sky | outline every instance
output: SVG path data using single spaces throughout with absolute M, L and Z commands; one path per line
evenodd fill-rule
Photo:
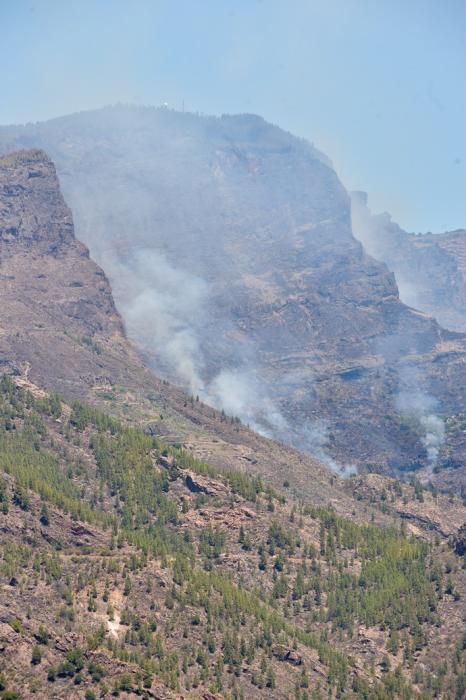
M 466 227 L 466 1 L 455 0 L 0 0 L 0 124 L 32 122 L 118 102 L 151 105 L 167 104 L 172 108 L 211 114 L 253 112 L 310 141 L 329 156 L 346 188 L 367 190 L 372 211 L 388 211 L 407 231 L 438 231 Z

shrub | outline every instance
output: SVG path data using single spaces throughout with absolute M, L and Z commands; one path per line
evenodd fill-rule
M 23 626 L 21 620 L 15 617 L 11 619 L 9 623 L 12 629 L 17 633 L 21 633 L 23 630 Z
M 32 649 L 31 662 L 33 665 L 37 665 L 41 663 L 42 657 L 42 652 L 39 646 L 35 645 Z

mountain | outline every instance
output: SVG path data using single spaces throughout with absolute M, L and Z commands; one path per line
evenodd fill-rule
M 426 234 L 426 239 L 437 243 L 442 249 L 447 251 L 451 256 L 455 258 L 458 268 L 462 275 L 464 280 L 466 280 L 466 230 L 457 230 L 435 235 L 435 237 L 431 234 Z
M 354 235 L 362 242 L 367 251 L 377 259 L 383 262 L 394 272 L 402 300 L 409 305 L 419 309 L 436 318 L 442 326 L 451 330 L 466 332 L 466 231 L 459 230 L 440 234 L 410 234 L 399 227 L 388 214 L 372 215 L 368 206 L 366 192 L 352 192 L 352 214 Z
M 153 376 L 126 338 L 104 274 L 75 237 L 70 212 L 63 199 L 52 161 L 40 150 L 22 151 L 0 158 L 0 250 L 2 293 L 0 316 L 3 374 L 0 380 L 0 688 L 2 700 L 21 698 L 200 698 L 207 700 L 234 698 L 348 697 L 384 700 L 395 697 L 419 700 L 432 696 L 462 698 L 466 686 L 464 629 L 466 582 L 464 563 L 466 508 L 458 497 L 439 494 L 417 482 L 403 484 L 376 474 L 341 479 L 308 457 L 254 434 L 244 426 Z
M 122 320 L 114 304 L 109 284 L 103 272 L 90 257 L 87 248 L 75 238 L 71 213 L 64 201 L 54 166 L 46 154 L 37 150 L 24 150 L 0 158 L 0 278 L 2 303 L 0 307 L 0 345 L 2 370 L 14 375 L 25 388 L 31 384 L 61 394 L 69 400 L 84 399 L 148 425 L 152 432 L 180 442 L 187 441 L 198 455 L 221 467 L 244 469 L 254 463 L 255 469 L 272 483 L 281 484 L 286 477 L 297 492 L 331 497 L 332 488 L 327 471 L 313 459 L 306 457 L 287 447 L 262 439 L 244 426 L 199 401 L 189 400 L 184 392 L 155 377 L 144 365 L 138 353 L 124 335 Z M 313 476 L 312 488 L 308 480 L 311 472 Z
M 127 332 L 156 371 L 257 429 L 350 472 L 357 467 L 393 473 L 420 469 L 424 479 L 431 478 L 433 469 L 448 469 L 432 478 L 459 484 L 464 477 L 465 336 L 445 330 L 432 318 L 401 303 L 393 273 L 369 255 L 352 235 L 350 199 L 326 157 L 312 146 L 253 115 L 213 118 L 161 109 L 118 107 L 63 117 L 46 123 L 0 128 L 0 149 L 35 146 L 43 148 L 53 157 L 76 222 L 77 232 L 109 277 Z

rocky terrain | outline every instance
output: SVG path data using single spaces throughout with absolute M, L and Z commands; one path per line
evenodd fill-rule
M 32 384 L 28 391 L 16 380 L 4 377 L 0 383 L 0 681 L 3 698 L 170 698 L 260 698 L 353 697 L 369 699 L 447 697 L 461 698 L 465 688 L 463 624 L 466 579 L 458 526 L 466 516 L 462 503 L 380 477 L 383 482 L 358 480 L 352 484 L 354 510 L 350 519 L 338 517 L 330 503 L 295 502 L 283 489 L 277 492 L 255 477 L 232 471 L 220 472 L 207 463 L 81 403 L 70 406 Z M 403 521 L 393 515 L 403 502 Z M 426 504 L 422 518 L 417 515 L 419 504 Z
M 435 237 L 430 233 L 429 239 L 437 242 L 440 247 L 445 250 L 456 259 L 458 268 L 466 282 L 466 230 L 458 230 L 440 234 Z
M 399 227 L 388 214 L 372 215 L 367 205 L 367 194 L 362 192 L 352 192 L 352 211 L 353 229 L 355 237 L 362 242 L 367 251 L 377 259 L 386 264 L 390 270 L 394 272 L 402 300 L 407 304 L 423 311 L 437 319 L 442 326 L 451 330 L 466 332 L 466 231 L 459 230 L 440 234 L 410 234 Z
M 26 697 L 51 698 L 143 697 L 150 698 L 293 698 L 356 697 L 372 699 L 446 697 L 461 699 L 465 688 L 463 623 L 465 612 L 464 525 L 466 510 L 458 496 L 442 495 L 416 481 L 406 485 L 377 474 L 340 478 L 313 459 L 255 434 L 241 423 L 152 375 L 125 336 L 107 278 L 74 236 L 71 214 L 61 195 L 54 166 L 44 152 L 29 149 L 0 158 L 0 272 L 2 285 L 0 415 L 0 691 L 3 700 Z
M 101 269 L 90 259 L 88 250 L 75 238 L 71 213 L 63 199 L 54 166 L 44 152 L 31 149 L 0 158 L 0 280 L 2 295 L 0 310 L 0 335 L 1 369 L 17 377 L 23 386 L 38 385 L 50 391 L 56 391 L 70 399 L 86 399 L 123 416 L 149 425 L 152 432 L 175 441 L 186 441 L 202 457 L 224 467 L 249 468 L 254 462 L 255 470 L 277 484 L 288 478 L 292 488 L 305 493 L 309 490 L 308 472 L 312 469 L 316 478 L 312 486 L 313 490 L 331 491 L 328 474 L 316 461 L 288 448 L 261 438 L 240 423 L 231 419 L 155 376 L 145 367 L 139 355 L 124 335 L 122 321 L 114 305 L 108 281 Z
M 41 146 L 53 157 L 75 217 L 78 237 L 86 243 L 109 277 L 127 331 L 153 368 L 201 398 L 258 429 L 349 472 L 357 467 L 394 473 L 417 470 L 428 480 L 436 468 L 448 469 L 457 485 L 464 477 L 465 336 L 442 329 L 434 319 L 401 303 L 393 273 L 369 255 L 351 233 L 350 200 L 327 159 L 312 146 L 253 116 L 211 118 L 159 109 L 118 107 L 56 119 L 47 123 L 0 129 L 0 148 L 5 151 L 17 146 Z M 458 271 L 452 276 L 442 274 L 460 304 L 463 281 Z M 453 264 L 448 256 L 446 267 L 449 272 Z M 448 481 L 444 474 L 432 478 Z
M 34 374 L 45 386 L 51 381 L 56 389 L 81 393 L 90 380 L 94 382 L 99 366 L 99 357 L 105 349 L 106 364 L 111 363 L 114 377 L 124 377 L 132 357 L 123 341 L 122 323 L 115 309 L 109 284 L 102 270 L 90 260 L 87 248 L 75 239 L 71 214 L 62 197 L 53 164 L 41 151 L 23 151 L 0 159 L 0 281 L 2 302 L 0 340 L 1 363 L 27 375 L 33 360 Z M 77 353 L 76 348 L 86 347 L 88 354 Z

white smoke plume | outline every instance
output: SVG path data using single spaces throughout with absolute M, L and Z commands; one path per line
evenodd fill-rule
M 442 446 L 445 440 L 445 425 L 443 420 L 436 412 L 437 400 L 423 390 L 421 378 L 418 372 L 413 368 L 403 368 L 400 373 L 400 390 L 396 400 L 396 406 L 401 413 L 416 420 L 422 433 L 421 440 L 427 452 L 428 467 L 432 469 L 436 466 Z
M 348 477 L 357 473 L 357 468 L 351 464 L 342 465 L 335 461 L 329 454 L 329 427 L 323 420 L 316 420 L 306 426 L 304 434 L 307 444 L 312 449 L 312 455 L 318 460 L 327 466 L 333 471 L 343 477 Z
M 255 431 L 269 438 L 274 434 L 279 436 L 289 430 L 287 422 L 275 404 L 269 396 L 263 383 L 258 380 L 254 372 L 248 372 L 244 370 L 223 370 L 211 381 L 206 389 L 206 400 L 218 408 L 223 408 L 227 414 L 240 417 L 242 421 L 248 423 Z
M 308 450 L 320 461 L 342 476 L 347 476 L 357 471 L 352 465 L 340 466 L 328 453 L 328 426 L 318 421 L 303 427 L 291 427 L 270 395 L 266 382 L 258 373 L 253 354 L 237 357 L 238 367 L 231 369 L 223 369 L 212 377 L 207 374 L 203 356 L 201 340 L 205 335 L 209 304 L 209 288 L 204 280 L 174 266 L 164 254 L 154 249 L 145 248 L 125 257 L 114 258 L 106 262 L 116 302 L 126 321 L 126 329 L 130 338 L 134 339 L 160 369 L 219 410 L 224 410 L 227 415 L 237 417 L 257 432 L 267 437 L 274 437 Z M 305 381 L 309 382 L 309 372 L 295 370 L 283 374 L 282 383 L 296 390 Z
M 438 416 L 431 414 L 421 416 L 420 421 L 424 429 L 425 433 L 422 441 L 426 449 L 430 467 L 432 468 L 436 465 L 439 455 L 440 450 L 445 440 L 445 425 L 443 420 Z
M 202 363 L 196 327 L 202 321 L 203 305 L 207 290 L 205 283 L 200 279 L 173 267 L 164 255 L 154 250 L 139 250 L 123 262 L 115 259 L 107 263 L 117 305 L 125 318 L 128 335 L 135 340 L 171 374 L 188 386 L 193 393 L 202 391 L 203 387 L 201 376 Z
M 200 339 L 207 314 L 208 286 L 203 280 L 173 266 L 165 255 L 152 249 L 144 249 L 122 260 L 118 259 L 107 263 L 116 301 L 126 321 L 126 328 L 129 336 L 138 342 L 153 360 L 169 374 L 207 402 L 231 416 L 236 416 L 263 435 L 284 434 L 288 429 L 287 422 L 269 396 L 264 383 L 257 377 L 254 366 L 250 369 L 221 370 L 213 379 L 203 378 L 204 363 Z
M 371 211 L 367 204 L 367 194 L 363 192 L 351 192 L 351 207 L 352 229 L 354 237 L 362 243 L 366 251 L 374 258 L 385 263 L 394 272 L 399 292 L 400 299 L 410 307 L 424 309 L 424 301 L 431 290 L 425 287 L 421 282 L 420 276 L 411 269 L 404 269 L 402 263 L 396 258 L 395 251 L 402 250 L 408 236 L 392 219 L 387 212 L 375 215 Z

